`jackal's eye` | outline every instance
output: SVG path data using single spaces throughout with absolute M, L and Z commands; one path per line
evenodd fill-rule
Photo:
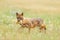
M 20 18 L 18 17 L 17 16 L 17 21 L 20 22 Z
M 19 19 L 18 16 L 17 19 Z

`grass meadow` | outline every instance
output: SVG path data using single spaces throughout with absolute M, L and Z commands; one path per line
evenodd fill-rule
M 60 0 L 0 0 L 0 40 L 60 40 Z M 18 24 L 16 24 L 16 14 L 15 13 L 18 12 L 23 12 L 25 17 L 32 18 L 38 18 L 38 17 L 42 18 L 45 22 L 47 28 L 46 32 L 47 33 L 41 32 L 40 33 L 38 28 L 31 29 L 31 31 L 32 32 L 28 33 L 28 29 L 26 28 L 18 30 L 20 27 L 20 25 Z

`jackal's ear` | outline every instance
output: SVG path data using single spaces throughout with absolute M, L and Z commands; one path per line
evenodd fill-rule
M 16 15 L 18 15 L 18 12 L 16 12 Z
M 23 15 L 23 12 L 20 14 Z

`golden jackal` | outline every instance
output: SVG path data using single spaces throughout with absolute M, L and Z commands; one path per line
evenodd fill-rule
M 16 12 L 17 22 L 18 23 L 22 26 L 21 27 L 25 28 L 23 27 L 25 27 L 29 29 L 29 31 L 30 33 L 30 29 L 35 27 L 39 27 L 40 30 L 44 29 L 45 31 L 46 29 L 46 27 L 42 19 L 40 18 L 26 18 L 23 16 L 23 12 L 19 14 L 20 13 Z

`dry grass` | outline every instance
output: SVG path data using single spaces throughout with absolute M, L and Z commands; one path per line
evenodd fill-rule
M 0 40 L 60 40 L 60 0 L 0 0 Z M 18 31 L 18 27 L 19 29 L 20 25 L 16 24 L 16 18 L 15 13 L 16 11 L 21 12 L 23 11 L 24 12 L 24 16 L 27 17 L 36 17 L 37 18 L 38 17 L 43 18 L 46 24 L 47 28 L 47 33 L 46 34 L 43 32 L 39 33 L 39 32 L 38 28 L 31 29 L 31 33 L 29 35 L 28 30 L 27 28 L 23 29 L 22 29 Z

